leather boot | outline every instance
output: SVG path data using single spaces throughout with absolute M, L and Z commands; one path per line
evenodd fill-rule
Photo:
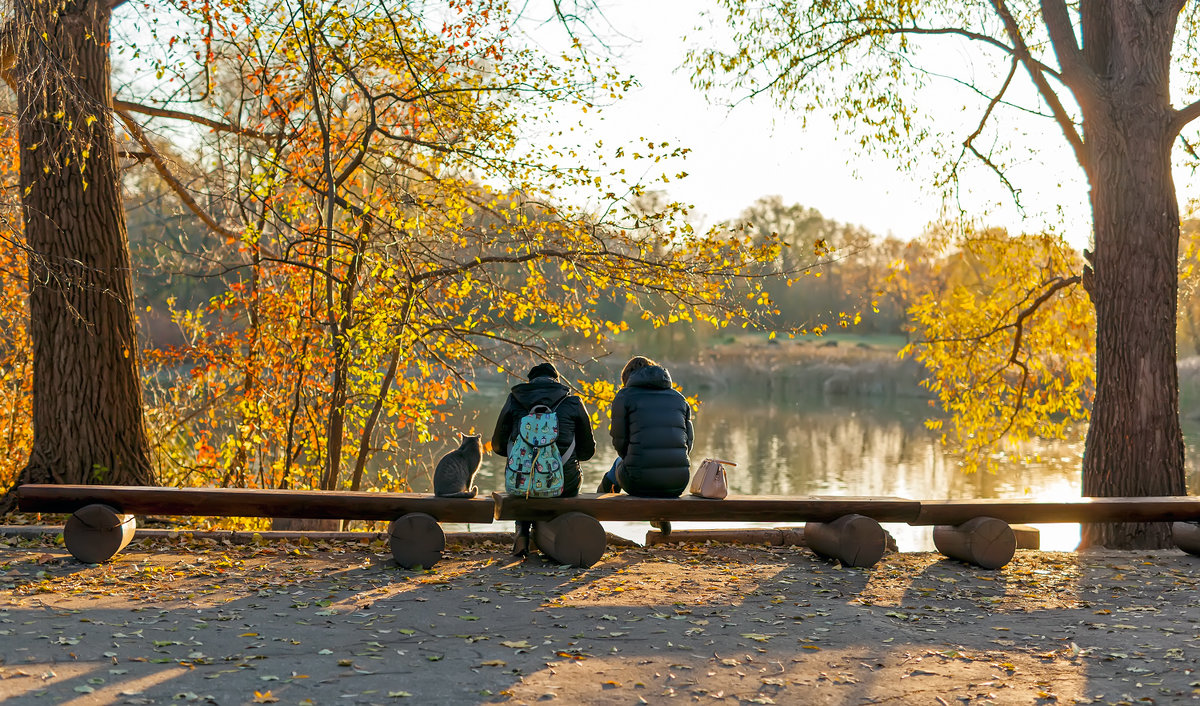
M 513 557 L 523 558 L 527 557 L 529 550 L 531 523 L 517 522 L 512 553 Z

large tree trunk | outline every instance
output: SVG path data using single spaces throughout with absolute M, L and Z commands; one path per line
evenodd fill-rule
M 111 110 L 109 47 L 109 4 L 94 0 L 16 0 L 15 21 L 21 32 L 14 75 L 17 93 L 24 225 L 29 252 L 30 310 L 34 366 L 33 419 L 34 439 L 31 457 L 19 482 L 148 484 L 152 481 L 143 415 L 137 344 L 134 330 L 131 269 L 124 212 L 119 188 Z
M 1115 3 L 1108 35 L 1101 38 L 1103 52 L 1088 57 L 1103 79 L 1101 108 L 1085 111 L 1084 129 L 1094 222 L 1093 273 L 1084 280 L 1096 309 L 1097 389 L 1085 448 L 1082 489 L 1085 496 L 1156 496 L 1185 494 L 1184 449 L 1178 417 L 1178 378 L 1176 356 L 1177 263 L 1180 226 L 1177 198 L 1170 170 L 1171 143 L 1168 73 L 1174 19 L 1136 12 L 1135 3 Z M 1170 546 L 1170 531 L 1167 523 L 1135 524 L 1084 525 L 1083 544 L 1119 548 L 1152 548 Z

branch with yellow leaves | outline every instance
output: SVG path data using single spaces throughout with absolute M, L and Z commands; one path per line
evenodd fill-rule
M 982 342 L 1000 333 L 1011 329 L 1013 338 L 1010 352 L 1006 360 L 981 382 L 984 387 L 989 384 L 1011 366 L 1021 369 L 1021 377 L 1016 389 L 1016 397 L 1006 424 L 996 438 L 1002 437 L 1011 430 L 1022 407 L 1027 389 L 1030 372 L 1027 362 L 1021 358 L 1021 353 L 1026 324 L 1029 318 L 1036 314 L 1046 302 L 1062 290 L 1082 282 L 1082 276 L 1075 275 L 1068 277 L 1056 276 L 1046 281 L 1038 288 L 1043 291 L 1030 301 L 1030 297 L 1036 289 L 1029 292 L 1022 301 L 1029 301 L 1028 305 L 1019 310 L 1012 321 L 997 324 L 987 331 L 968 336 L 925 339 L 919 342 L 924 344 L 947 343 Z

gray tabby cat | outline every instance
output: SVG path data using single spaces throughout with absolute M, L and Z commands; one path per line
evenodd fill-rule
M 461 435 L 462 441 L 460 447 L 448 453 L 439 460 L 434 473 L 434 494 L 440 497 L 457 498 L 475 498 L 479 490 L 473 483 L 474 477 L 481 466 L 483 446 L 480 435 Z

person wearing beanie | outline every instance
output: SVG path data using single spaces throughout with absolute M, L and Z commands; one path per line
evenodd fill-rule
M 574 450 L 569 458 L 563 457 L 564 484 L 560 497 L 571 497 L 578 494 L 581 481 L 580 462 L 589 460 L 595 454 L 595 443 L 589 413 L 581 399 L 570 392 L 569 388 L 559 380 L 558 372 L 552 363 L 545 362 L 533 366 L 528 372 L 528 382 L 517 384 L 511 390 L 498 417 L 492 438 L 492 449 L 495 454 L 507 458 L 507 452 L 516 435 L 519 422 L 535 405 L 544 405 L 555 410 L 559 427 L 557 445 L 560 453 L 565 453 L 574 442 Z M 531 523 L 517 521 L 513 552 L 514 556 L 527 556 Z
M 559 376 L 558 372 L 552 363 L 547 362 L 543 362 L 532 367 L 527 375 L 527 379 L 531 381 L 540 377 L 547 377 L 557 380 Z
M 691 408 L 686 399 L 674 389 L 667 369 L 642 356 L 636 356 L 627 363 L 622 373 L 622 387 L 613 399 L 611 410 L 610 437 L 620 459 L 601 482 L 599 492 L 625 492 L 631 495 L 646 497 L 679 497 L 687 487 L 690 479 L 690 454 L 694 439 Z

